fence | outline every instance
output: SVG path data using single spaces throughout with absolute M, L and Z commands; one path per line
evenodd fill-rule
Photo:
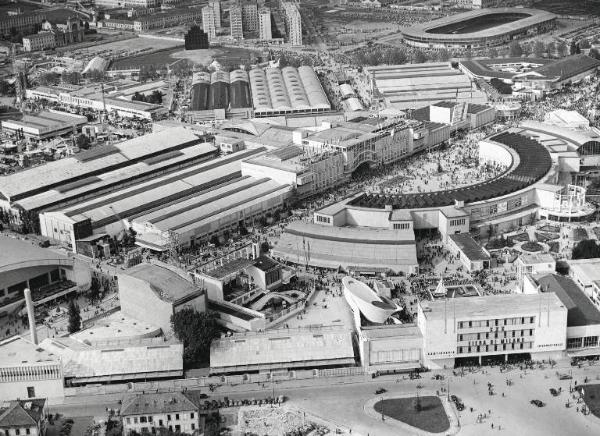
M 226 385 L 230 386 L 255 384 L 296 380 L 308 380 L 322 378 L 361 376 L 366 375 L 363 367 L 343 367 L 345 368 L 296 370 L 290 371 L 280 371 L 268 373 L 216 376 L 209 376 L 181 379 L 144 382 L 136 382 L 106 385 L 90 385 L 65 388 L 65 397 L 134 393 L 139 392 L 161 392 L 180 391 L 184 389 L 193 389 L 215 385 Z

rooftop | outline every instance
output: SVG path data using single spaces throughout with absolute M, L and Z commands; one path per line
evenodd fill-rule
M 41 248 L 33 241 L 27 241 L 2 235 L 0 235 L 0 272 L 26 267 L 35 266 L 41 263 L 48 264 L 72 265 L 73 260 L 63 254 L 47 248 Z
M 66 183 L 83 180 L 84 178 L 104 173 L 117 167 L 131 165 L 142 159 L 165 153 L 185 147 L 200 143 L 200 139 L 191 131 L 184 128 L 176 127 L 134 138 L 114 145 L 105 145 L 77 155 L 28 169 L 8 176 L 0 177 L 0 193 L 13 201 Z M 207 145 L 207 152 L 211 151 Z
M 527 265 L 544 264 L 555 264 L 555 259 L 551 254 L 547 253 L 522 253 L 519 257 L 523 264 Z
M 568 311 L 567 322 L 567 327 L 582 326 L 600 324 L 600 311 L 589 299 L 572 279 L 554 274 L 550 274 L 536 279 L 541 286 L 542 292 L 554 292 L 560 299 Z
M 254 260 L 243 258 L 238 259 L 231 260 L 231 261 L 205 273 L 207 276 L 215 278 L 220 279 L 224 278 L 232 274 L 235 274 L 253 264 Z
M 271 330 L 259 333 L 240 334 L 212 341 L 210 361 L 212 373 L 223 369 L 241 367 L 292 367 L 296 364 L 308 363 L 349 363 L 354 362 L 354 355 L 351 332 L 342 328 L 331 327 L 311 329 L 307 328 Z
M 454 234 L 448 235 L 458 247 L 470 261 L 474 261 L 489 260 L 490 256 L 468 233 L 462 233 L 458 234 Z
M 0 365 L 5 367 L 46 362 L 59 362 L 59 357 L 54 355 L 53 354 L 18 336 L 16 336 L 0 342 Z
M 191 295 L 202 292 L 195 284 L 194 284 L 168 268 L 154 264 L 142 263 L 124 271 L 121 275 L 127 275 L 148 283 L 152 289 L 162 300 L 174 303 Z
M 29 399 L 27 400 L 16 400 L 0 405 L 0 428 L 35 427 L 43 417 L 46 399 Z
M 588 259 L 568 260 L 568 264 L 572 275 L 577 277 L 580 280 L 585 282 L 587 281 L 592 282 L 600 280 L 600 258 L 592 258 Z
M 431 301 L 422 301 L 421 304 L 425 318 L 429 320 L 443 320 L 445 316 L 450 313 L 458 319 L 475 319 L 479 317 L 493 317 L 526 315 L 530 316 L 539 313 L 540 301 L 542 302 L 544 308 L 549 308 L 553 311 L 558 311 L 567 310 L 556 294 L 551 293 L 541 299 L 540 294 L 503 294 L 484 296 L 481 297 L 475 296 L 467 298 L 452 298 L 449 303 L 446 299 Z
M 181 392 L 174 391 L 166 393 L 157 393 L 137 394 L 125 397 L 122 402 L 121 413 L 122 416 L 138 415 L 149 415 L 163 413 L 197 411 L 197 406 Z
M 266 256 L 259 256 L 255 261 L 253 265 L 259 269 L 263 271 L 267 272 L 275 268 L 279 267 L 279 263 L 272 259 Z

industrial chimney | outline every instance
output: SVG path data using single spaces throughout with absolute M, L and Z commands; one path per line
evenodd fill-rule
M 31 336 L 31 340 L 36 346 L 38 343 L 37 332 L 35 320 L 34 309 L 33 302 L 31 294 L 31 290 L 29 288 L 25 288 L 24 293 L 25 298 L 28 317 L 29 325 Z

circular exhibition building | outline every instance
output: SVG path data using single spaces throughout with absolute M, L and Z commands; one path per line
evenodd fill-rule
M 496 46 L 508 43 L 513 40 L 547 32 L 555 27 L 557 16 L 552 13 L 535 9 L 519 8 L 497 8 L 476 10 L 450 16 L 413 26 L 402 31 L 404 42 L 408 45 L 416 47 L 434 49 L 450 48 L 455 49 L 466 49 Z

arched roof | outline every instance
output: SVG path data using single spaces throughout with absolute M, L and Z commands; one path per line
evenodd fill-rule
M 287 91 L 281 70 L 278 68 L 270 67 L 265 70 L 266 77 L 273 109 L 276 110 L 291 110 L 291 103 Z
M 301 79 L 306 93 L 311 106 L 317 108 L 326 109 L 330 109 L 331 107 L 319 80 L 313 68 L 308 66 L 302 66 L 297 70 Z
M 290 101 L 293 109 L 310 109 L 310 104 L 300 77 L 296 68 L 289 66 L 282 69 L 282 73 Z
M 272 105 L 265 72 L 262 68 L 256 68 L 250 71 L 249 76 L 252 95 L 254 110 L 272 110 Z

